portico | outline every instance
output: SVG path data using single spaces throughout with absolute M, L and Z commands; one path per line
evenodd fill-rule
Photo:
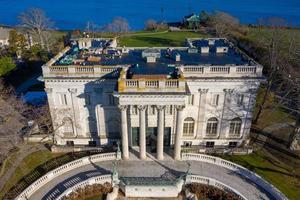
M 175 111 L 174 115 L 178 116 L 177 117 L 175 122 L 176 126 L 176 129 L 174 129 L 173 139 L 175 142 L 171 143 L 171 146 L 174 145 L 174 153 L 173 158 L 178 160 L 180 159 L 181 145 L 181 141 L 183 125 L 183 118 L 182 113 L 185 107 L 184 103 L 185 101 L 185 95 L 170 95 L 170 97 L 166 99 L 164 94 L 164 98 L 159 95 L 142 95 L 140 96 L 124 94 L 114 95 L 119 98 L 119 107 L 121 114 L 121 121 L 122 155 L 123 159 L 129 159 L 129 137 L 128 130 L 130 130 L 132 126 L 130 118 L 134 117 L 138 117 L 138 133 L 139 158 L 143 160 L 147 159 L 146 146 L 146 132 L 148 127 L 147 124 L 149 124 L 149 120 L 156 120 L 155 124 L 157 128 L 156 143 L 156 159 L 160 160 L 164 160 L 165 139 L 164 141 L 165 131 L 165 114 L 167 106 L 173 106 Z M 149 116 L 149 108 L 155 109 L 155 115 Z M 134 116 L 132 112 L 130 112 L 133 108 L 137 108 L 137 116 Z M 173 102 L 169 100 L 172 98 Z

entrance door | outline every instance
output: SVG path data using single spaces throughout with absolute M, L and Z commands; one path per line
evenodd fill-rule
M 169 147 L 171 144 L 171 127 L 165 127 L 164 132 L 164 147 Z
M 150 152 L 153 153 L 157 152 L 156 151 L 157 131 L 157 127 L 147 127 L 146 132 L 146 146 L 150 148 Z
M 132 146 L 139 146 L 139 127 L 132 127 Z

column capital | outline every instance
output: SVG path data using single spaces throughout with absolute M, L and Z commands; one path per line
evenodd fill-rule
M 164 110 L 166 107 L 165 105 L 157 105 L 156 107 L 158 111 Z
M 176 105 L 176 109 L 179 111 L 182 111 L 185 107 L 185 105 Z
M 197 91 L 201 94 L 205 94 L 210 90 L 208 89 L 200 89 Z
M 44 89 L 47 94 L 48 92 L 48 94 L 53 92 L 53 88 L 46 88 Z
M 77 89 L 75 88 L 69 88 L 68 91 L 73 94 L 77 93 Z
M 122 111 L 126 111 L 128 107 L 128 105 L 118 105 L 118 108 Z
M 230 94 L 234 92 L 234 89 L 225 89 L 227 88 L 223 89 L 223 92 L 227 94 Z
M 142 111 L 146 110 L 147 106 L 145 105 L 138 105 L 137 108 Z

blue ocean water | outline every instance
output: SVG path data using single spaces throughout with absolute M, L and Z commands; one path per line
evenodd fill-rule
M 45 10 L 47 15 L 55 22 L 55 27 L 61 29 L 81 29 L 85 27 L 87 21 L 92 21 L 99 25 L 103 25 L 110 22 L 114 17 L 119 16 L 126 18 L 133 30 L 142 29 L 146 20 L 150 18 L 154 19 L 158 21 L 162 20 L 169 21 L 177 21 L 181 20 L 182 16 L 192 13 L 199 13 L 202 9 L 209 12 L 218 11 L 225 11 L 240 19 L 240 23 L 256 23 L 258 18 L 275 17 L 281 17 L 287 20 L 291 25 L 300 26 L 300 0 L 0 0 L 0 24 L 15 25 L 19 23 L 17 17 L 22 12 L 30 7 L 37 7 Z

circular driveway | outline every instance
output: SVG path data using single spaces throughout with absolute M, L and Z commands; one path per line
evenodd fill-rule
M 51 200 L 57 197 L 68 188 L 82 181 L 94 176 L 98 176 L 102 174 L 110 174 L 113 167 L 113 161 L 103 161 L 98 163 L 94 163 L 71 170 L 68 172 L 61 175 L 48 183 L 34 193 L 30 198 L 30 200 L 42 199 L 43 200 Z M 257 199 L 274 199 L 267 192 L 253 182 L 228 169 L 215 165 L 197 161 L 188 161 L 191 165 L 191 173 L 197 175 L 213 178 L 235 189 L 245 196 L 248 200 Z M 164 161 L 149 160 L 145 161 L 137 160 L 130 160 L 128 161 L 117 161 L 117 169 L 120 177 L 150 177 L 173 176 L 177 177 L 183 173 L 185 173 L 188 167 L 187 162 L 183 161 L 168 160 Z

